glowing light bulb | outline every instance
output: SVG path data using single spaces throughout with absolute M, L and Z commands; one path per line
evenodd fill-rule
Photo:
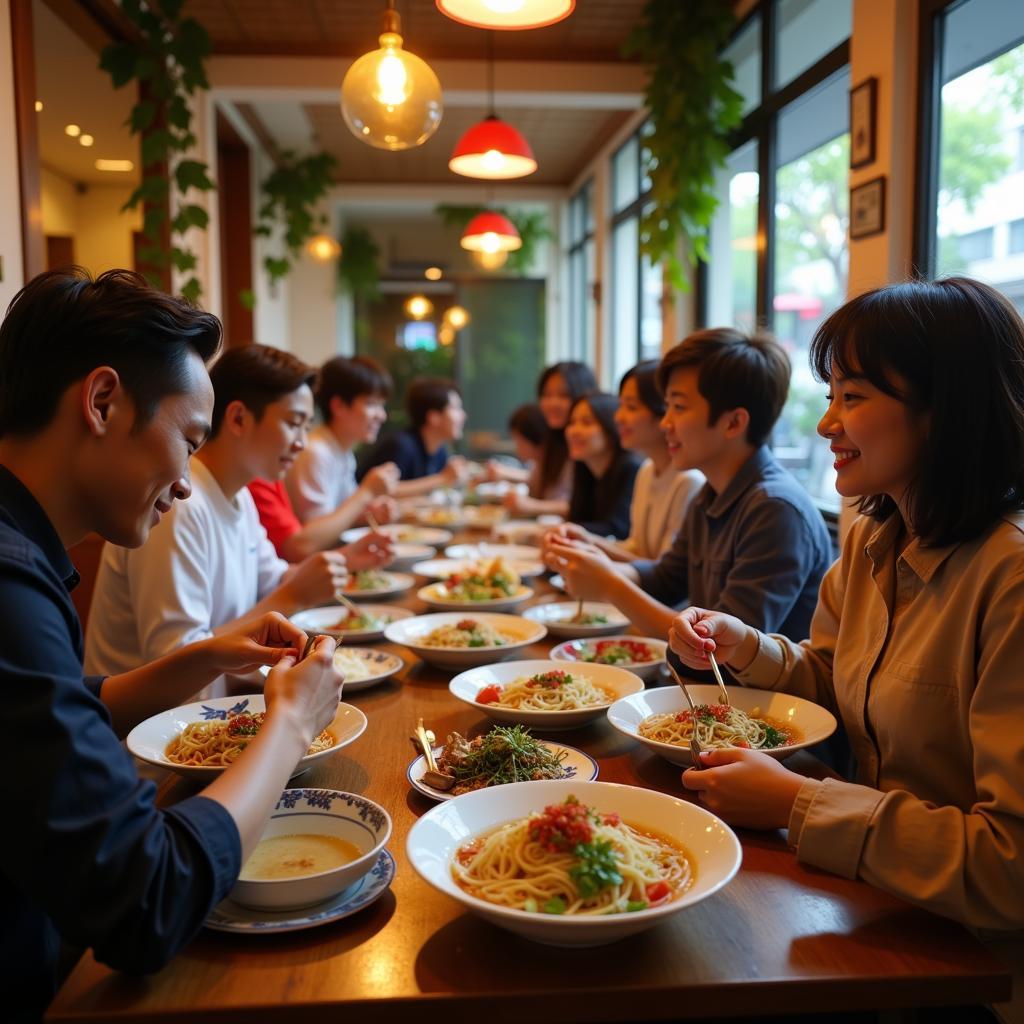
M 35 100 L 35 112 L 41 112 L 44 108 L 43 101 L 39 100 Z
M 409 77 L 403 62 L 395 51 L 401 48 L 401 38 L 397 36 L 397 43 L 384 43 L 385 39 L 394 34 L 386 34 L 380 37 L 385 52 L 378 64 L 376 74 L 376 89 L 373 96 L 378 102 L 390 107 L 395 107 L 405 103 L 409 96 L 408 82 Z
M 81 133 L 81 127 L 72 123 L 65 126 L 65 134 L 72 138 L 77 138 Z
M 460 330 L 469 324 L 470 318 L 468 311 L 462 307 L 457 305 L 451 307 L 445 311 L 443 319 L 444 324 L 455 330 Z
M 414 320 L 423 320 L 433 312 L 433 305 L 425 296 L 419 295 L 413 295 L 404 303 L 404 310 L 409 317 Z
M 94 143 L 94 137 L 89 134 L 81 134 L 79 137 L 79 143 L 84 147 L 91 147 Z
M 499 150 L 491 149 L 484 153 L 481 158 L 481 162 L 484 168 L 489 172 L 498 172 L 502 170 L 506 162 L 505 156 Z
M 426 268 L 424 271 L 424 276 L 427 280 L 436 281 L 441 279 L 443 275 L 443 271 L 440 267 L 432 266 Z
M 484 6 L 495 13 L 504 14 L 514 13 L 523 7 L 524 0 L 484 0 Z
M 476 251 L 471 253 L 471 257 L 474 263 L 481 268 L 487 270 L 497 270 L 504 266 L 508 258 L 508 254 L 505 250 L 494 253 Z
M 340 256 L 341 246 L 335 239 L 325 234 L 320 234 L 311 238 L 307 243 L 306 248 L 311 258 L 320 263 L 328 263 Z
M 501 247 L 498 235 L 494 232 L 485 232 L 481 239 L 482 250 L 487 253 L 497 253 Z

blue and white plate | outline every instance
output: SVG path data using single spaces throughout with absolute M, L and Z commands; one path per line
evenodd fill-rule
M 585 781 L 592 781 L 598 777 L 598 763 L 585 752 L 577 748 L 545 740 L 545 745 L 557 755 L 564 750 L 568 755 L 563 764 L 568 772 L 563 778 Z M 425 759 L 422 753 L 409 764 L 407 771 L 407 779 L 412 787 L 429 798 L 440 801 L 453 799 L 453 794 L 449 791 L 440 790 L 430 786 L 422 780 L 427 768 Z M 435 758 L 439 757 L 444 748 L 443 744 L 433 747 Z
M 205 923 L 205 927 L 218 931 L 238 933 L 282 933 L 316 927 L 354 914 L 379 898 L 389 887 L 395 875 L 395 861 L 389 850 L 383 849 L 374 867 L 354 884 L 331 899 L 310 907 L 276 912 L 245 908 L 229 899 L 224 900 L 214 908 Z

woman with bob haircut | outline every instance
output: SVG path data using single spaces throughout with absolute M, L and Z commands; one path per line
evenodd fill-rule
M 569 456 L 574 462 L 573 488 L 567 518 L 590 532 L 605 537 L 624 538 L 630 531 L 630 508 L 635 480 L 640 464 L 639 458 L 622 447 L 615 422 L 618 398 L 602 392 L 593 392 L 576 400 L 571 409 L 565 434 Z
M 839 494 L 859 498 L 859 511 L 836 562 L 824 578 L 808 639 L 800 643 L 759 632 L 732 616 L 692 606 L 673 619 L 670 644 L 690 668 L 705 668 L 711 650 L 743 684 L 794 693 L 825 706 L 842 718 L 858 764 L 857 782 L 805 779 L 759 751 L 731 749 L 704 754 L 705 769 L 685 771 L 682 782 L 727 821 L 753 828 L 786 828 L 800 862 L 873 884 L 913 903 L 1004 940 L 1024 929 L 1024 547 L 1024 322 L 1007 298 L 984 283 L 959 277 L 883 287 L 850 300 L 823 323 L 812 341 L 811 358 L 817 377 L 828 384 L 828 408 L 817 427 L 834 452 Z M 1023 963 L 1018 944 L 1012 962 Z
M 585 394 L 597 390 L 597 382 L 592 370 L 582 362 L 564 361 L 547 367 L 540 375 L 537 387 L 538 403 L 548 429 L 543 441 L 540 454 L 530 478 L 528 496 L 510 492 L 504 501 L 509 510 L 522 515 L 535 516 L 543 514 L 567 516 L 572 491 L 574 468 L 568 451 L 565 432 L 573 404 Z

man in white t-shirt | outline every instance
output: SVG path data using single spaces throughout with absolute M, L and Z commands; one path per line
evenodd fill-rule
M 293 567 L 278 557 L 268 539 L 246 485 L 254 478 L 280 479 L 304 446 L 313 408 L 311 385 L 315 371 L 290 354 L 267 346 L 253 345 L 228 350 L 210 371 L 215 395 L 211 439 L 191 460 L 192 497 L 188 502 L 177 503 L 140 548 L 129 550 L 108 544 L 104 549 L 89 616 L 85 662 L 95 674 L 111 674 L 129 670 L 177 648 L 272 610 L 289 615 L 303 608 L 330 603 L 351 570 L 376 567 L 390 556 L 387 539 L 374 533 L 343 549 L 320 551 Z
M 390 377 L 376 360 L 363 356 L 333 358 L 321 367 L 315 398 L 323 422 L 310 433 L 308 444 L 286 477 L 286 487 L 298 519 L 305 524 L 318 519 L 325 530 L 333 530 L 334 538 L 369 512 L 379 522 L 387 522 L 396 517 L 394 502 L 389 499 L 398 480 L 398 468 L 390 462 L 374 467 L 359 484 L 356 480 L 356 461 L 353 450 L 359 443 L 374 443 L 387 416 L 385 404 L 393 386 Z

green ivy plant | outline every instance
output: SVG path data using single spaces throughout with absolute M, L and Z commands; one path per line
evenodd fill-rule
M 730 134 L 742 121 L 743 98 L 732 86 L 733 68 L 720 54 L 735 21 L 730 4 L 717 0 L 647 0 L 640 23 L 635 26 L 624 48 L 627 55 L 635 54 L 652 67 L 645 96 L 652 130 L 642 138 L 646 172 L 651 180 L 651 206 L 640 219 L 640 250 L 654 263 L 661 263 L 673 285 L 687 291 L 690 277 L 678 254 L 680 240 L 684 240 L 691 265 L 708 259 L 709 228 L 718 202 L 715 193 L 715 173 L 724 165 L 731 150 Z
M 171 174 L 179 194 L 184 197 L 191 188 L 205 193 L 216 188 L 203 161 L 182 158 L 195 144 L 190 99 L 196 91 L 209 89 L 204 63 L 211 50 L 207 32 L 195 18 L 181 16 L 182 0 L 121 0 L 120 10 L 137 30 L 135 37 L 109 45 L 101 53 L 100 67 L 110 75 L 115 89 L 138 81 L 141 97 L 130 112 L 128 123 L 131 133 L 141 137 L 140 150 L 143 178 L 124 206 L 125 210 L 144 205 L 143 232 L 148 244 L 139 251 L 140 260 L 156 270 L 146 273 L 154 285 L 162 286 L 159 272 L 171 266 L 184 274 L 195 269 L 198 258 L 180 239 L 191 228 L 206 229 L 210 217 L 204 207 L 192 202 L 179 202 L 170 220 L 171 247 L 166 249 L 162 235 L 168 220 Z M 195 303 L 201 295 L 201 284 L 194 274 L 181 289 L 183 295 Z
M 486 210 L 492 209 L 508 218 L 516 228 L 522 240 L 522 247 L 509 253 L 505 266 L 510 270 L 521 275 L 525 274 L 533 264 L 538 245 L 553 237 L 546 214 L 541 211 L 526 211 L 480 206 L 463 206 L 442 204 L 435 207 L 435 212 L 447 227 L 463 231 L 472 218 Z
M 354 226 L 346 229 L 340 241 L 342 249 L 338 265 L 338 283 L 342 291 L 350 293 L 356 300 L 373 301 L 379 297 L 380 262 L 380 251 L 370 232 L 364 228 Z
M 318 229 L 326 225 L 327 217 L 317 212 L 317 206 L 330 189 L 337 164 L 336 159 L 328 153 L 320 152 L 301 158 L 291 151 L 285 151 L 279 154 L 276 167 L 262 183 L 262 198 L 257 225 L 253 234 L 270 238 L 277 221 L 283 221 L 285 252 L 279 255 L 269 255 L 264 258 L 263 264 L 272 284 L 286 276 L 306 241 L 314 235 Z

